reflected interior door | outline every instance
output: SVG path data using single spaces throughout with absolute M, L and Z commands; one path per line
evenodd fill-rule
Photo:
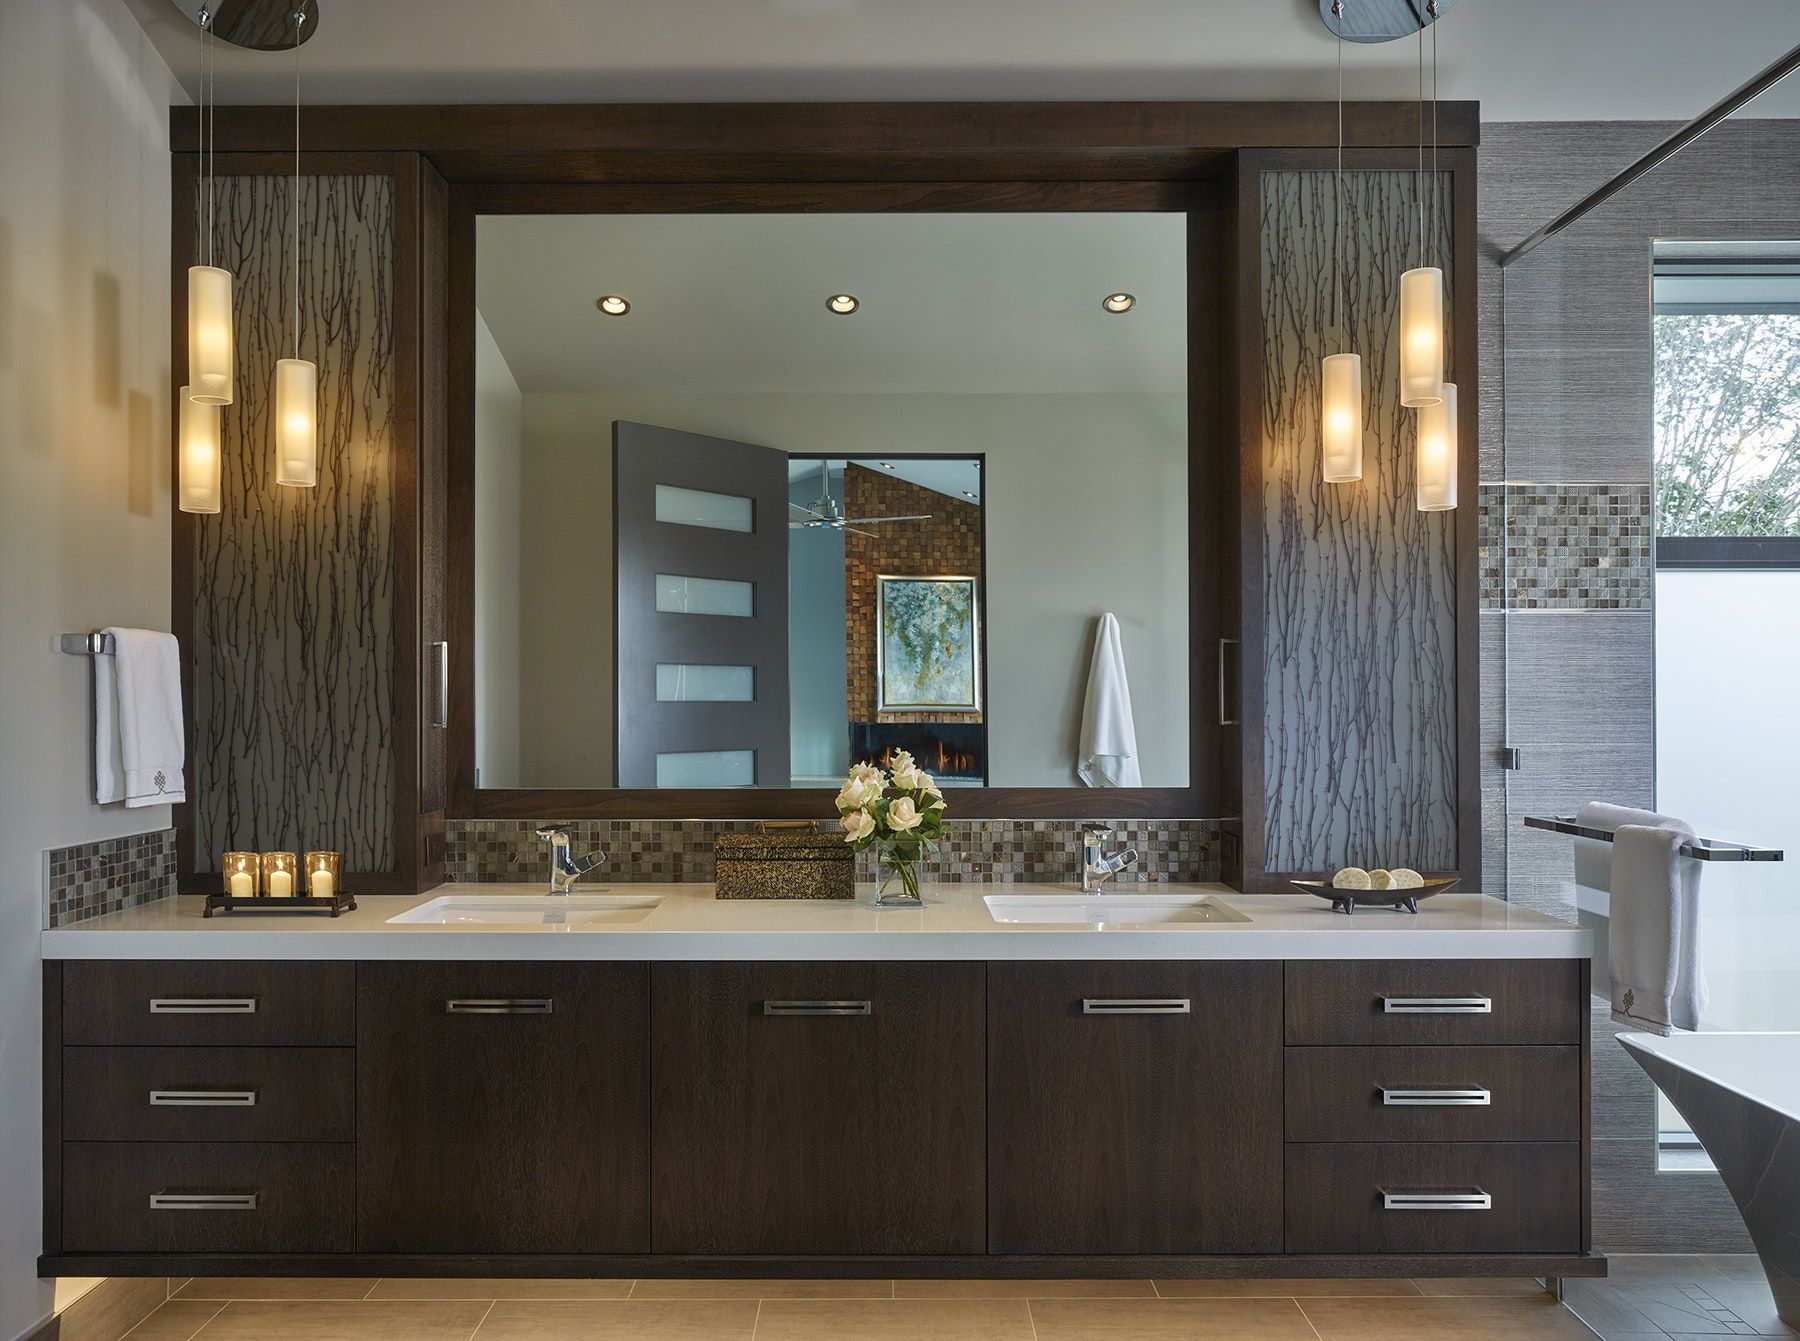
M 615 785 L 622 787 L 787 786 L 789 777 L 787 454 L 780 450 L 621 420 L 613 424 L 615 572 L 617 588 Z

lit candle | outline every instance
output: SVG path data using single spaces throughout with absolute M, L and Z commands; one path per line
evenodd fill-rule
M 310 879 L 310 893 L 313 898 L 333 898 L 334 888 L 333 877 L 331 871 L 327 869 L 322 868 L 312 871 Z
M 229 881 L 229 892 L 232 897 L 248 898 L 255 894 L 254 879 L 249 871 L 240 870 L 231 874 Z
M 282 898 L 291 897 L 293 893 L 293 878 L 291 873 L 285 870 L 277 869 L 269 872 L 267 877 L 268 895 L 273 898 Z

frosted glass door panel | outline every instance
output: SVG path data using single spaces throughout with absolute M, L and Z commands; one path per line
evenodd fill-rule
M 751 786 L 755 784 L 755 752 L 751 750 L 664 753 L 656 754 L 656 785 L 661 788 L 705 788 Z
M 658 573 L 656 577 L 656 608 L 659 612 L 710 615 L 749 618 L 754 615 L 754 584 L 741 581 L 683 576 Z
M 657 483 L 655 487 L 655 519 L 660 522 L 702 527 L 744 533 L 752 533 L 754 523 L 753 500 L 744 497 Z
M 656 668 L 657 700 L 664 702 L 750 702 L 754 700 L 755 669 L 750 666 L 726 665 L 702 665 L 659 663 Z

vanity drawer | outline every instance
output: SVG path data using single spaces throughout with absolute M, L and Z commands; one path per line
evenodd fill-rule
M 1581 1222 L 1581 1163 L 1578 1143 L 1294 1144 L 1286 1153 L 1286 1249 L 1291 1253 L 1550 1253 L 1579 1251 Z
M 1578 1141 L 1581 1110 L 1580 1050 L 1574 1046 L 1478 1046 L 1474 1047 L 1289 1047 L 1285 1054 L 1286 1133 L 1288 1141 Z
M 1290 961 L 1286 966 L 1286 1041 L 1291 1045 L 1579 1044 L 1587 1019 L 1578 960 L 1407 960 L 1403 961 Z
M 342 1144 L 167 1143 L 163 1144 L 70 1142 L 63 1146 L 62 1250 L 66 1252 L 344 1252 L 353 1247 L 354 1146 Z
M 70 1044 L 129 1045 L 255 1045 L 266 1044 L 352 1046 L 355 1033 L 355 964 L 344 962 L 180 961 L 68 961 L 63 967 L 63 1042 Z
M 348 1048 L 124 1047 L 66 1047 L 62 1050 L 64 1138 L 77 1141 L 353 1141 L 355 1134 L 355 1051 Z

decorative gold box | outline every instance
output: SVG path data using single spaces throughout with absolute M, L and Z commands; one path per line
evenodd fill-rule
M 761 824 L 756 831 L 720 833 L 715 840 L 715 894 L 719 899 L 850 899 L 855 897 L 856 854 L 838 833 L 822 832 L 813 821 Z

